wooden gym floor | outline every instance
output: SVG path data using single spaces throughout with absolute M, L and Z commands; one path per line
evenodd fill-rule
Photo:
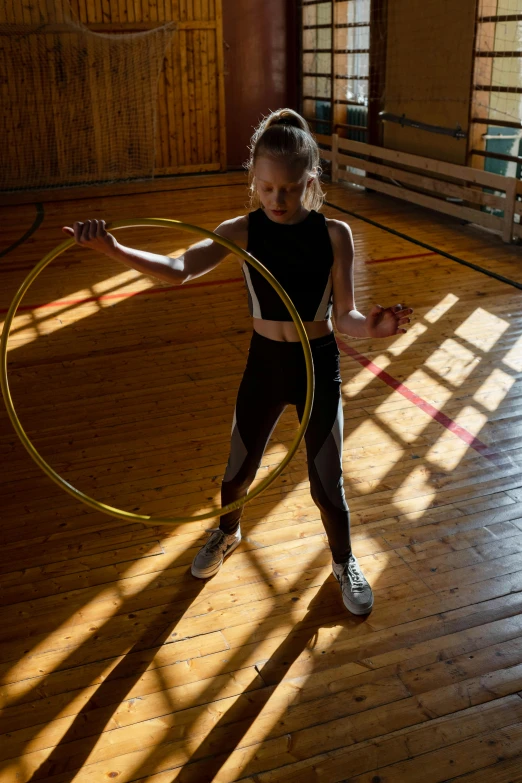
M 519 289 L 363 220 L 369 220 L 521 284 L 522 251 L 470 226 L 387 198 L 329 186 L 328 201 L 360 216 L 355 218 L 328 205 L 325 215 L 349 221 L 357 247 L 357 305 L 365 312 L 371 303 L 413 305 L 416 317 L 407 335 L 385 341 L 341 339 L 345 425 L 344 459 L 346 491 L 352 511 L 354 549 L 375 589 L 375 609 L 368 618 L 355 618 L 344 610 L 318 513 L 309 496 L 303 448 L 280 479 L 245 509 L 243 542 L 214 579 L 203 583 L 190 577 L 190 562 L 215 520 L 168 529 L 127 523 L 89 510 L 54 485 L 29 459 L 2 409 L 0 594 L 1 700 L 0 778 L 5 783 L 45 780 L 53 783 L 242 781 L 250 783 L 424 783 L 522 780 L 522 483 L 520 472 L 522 324 Z M 36 281 L 16 319 L 9 354 L 10 383 L 20 419 L 44 457 L 72 484 L 106 503 L 157 516 L 210 507 L 216 501 L 226 460 L 235 393 L 246 357 L 250 325 L 238 263 L 229 257 L 215 272 L 182 289 L 165 286 L 83 249 L 74 248 L 54 262 Z M 236 174 L 217 185 L 173 191 L 0 208 L 4 228 L 0 272 L 2 313 L 30 268 L 62 239 L 60 226 L 86 218 L 174 217 L 212 229 L 225 218 L 244 212 L 245 191 Z M 176 231 L 140 228 L 119 232 L 120 241 L 167 254 L 195 240 Z M 260 477 L 280 460 L 297 427 L 295 413 L 286 412 L 266 453 Z

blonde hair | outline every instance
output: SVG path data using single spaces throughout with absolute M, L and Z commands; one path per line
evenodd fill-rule
M 306 189 L 303 201 L 305 208 L 319 210 L 323 203 L 325 196 L 320 185 L 320 155 L 318 146 L 305 119 L 292 109 L 284 108 L 273 112 L 262 120 L 256 129 L 251 139 L 249 160 L 244 164 L 249 174 L 250 209 L 257 209 L 260 205 L 254 173 L 255 162 L 260 155 L 264 155 L 274 158 L 283 158 L 302 162 L 304 170 L 314 174 L 313 181 Z

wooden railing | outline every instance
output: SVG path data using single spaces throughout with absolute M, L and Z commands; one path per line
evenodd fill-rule
M 316 138 L 321 147 L 321 157 L 331 162 L 331 176 L 333 182 L 344 181 L 355 184 L 429 208 L 487 228 L 500 234 L 504 242 L 512 242 L 514 238 L 522 238 L 522 223 L 515 221 L 515 215 L 522 216 L 522 181 L 513 178 L 480 170 L 341 138 L 336 134 L 329 136 L 317 134 Z M 485 206 L 503 212 L 503 216 L 484 210 Z

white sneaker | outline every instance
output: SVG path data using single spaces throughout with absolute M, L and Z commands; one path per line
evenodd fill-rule
M 358 562 L 353 553 L 347 562 L 340 564 L 332 563 L 333 574 L 340 583 L 344 606 L 351 612 L 356 615 L 361 615 L 368 614 L 373 607 L 374 599 L 371 587 L 364 576 L 361 570 Z
M 211 534 L 208 540 L 195 556 L 191 568 L 191 572 L 194 577 L 205 579 L 215 575 L 219 570 L 225 558 L 234 551 L 241 541 L 241 532 L 239 527 L 235 534 L 225 534 L 220 528 L 208 530 Z

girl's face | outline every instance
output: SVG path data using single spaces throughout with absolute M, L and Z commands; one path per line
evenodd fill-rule
M 300 161 L 290 162 L 267 156 L 259 156 L 255 162 L 254 169 L 257 191 L 261 203 L 268 217 L 275 222 L 288 224 L 300 222 L 308 213 L 303 204 L 303 199 L 307 189 L 313 181 L 313 178 Z

